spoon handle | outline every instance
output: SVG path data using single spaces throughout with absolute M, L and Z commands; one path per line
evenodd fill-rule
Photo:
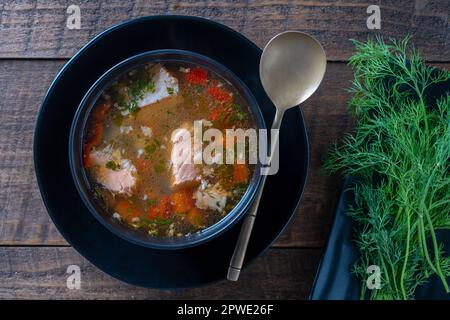
M 247 213 L 240 231 L 239 237 L 228 269 L 227 279 L 233 281 L 237 281 L 240 274 L 247 249 L 248 244 L 252 231 L 254 223 L 259 206 L 264 187 L 266 181 L 267 175 L 263 175 L 260 187 L 255 198 L 254 203 L 249 212 Z M 275 146 L 279 141 L 279 131 L 284 112 L 277 111 L 272 125 L 270 149 L 270 160 L 272 159 L 274 150 L 276 150 Z

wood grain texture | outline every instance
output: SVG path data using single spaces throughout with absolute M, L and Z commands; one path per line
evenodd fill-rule
M 9 60 L 0 62 L 0 92 L 3 92 L 3 97 L 0 101 L 0 245 L 66 245 L 50 220 L 42 203 L 35 179 L 32 156 L 32 138 L 37 112 L 46 90 L 54 76 L 63 65 L 64 61 L 21 61 Z M 352 128 L 353 123 L 346 111 L 345 104 L 348 96 L 344 89 L 351 76 L 351 71 L 344 63 L 329 63 L 323 84 L 320 88 L 303 106 L 311 144 L 311 162 L 308 182 L 299 211 L 289 227 L 277 241 L 276 246 L 291 247 L 320 247 L 324 244 L 340 185 L 340 177 L 331 177 L 320 173 L 322 159 L 330 144 Z
M 382 0 L 372 1 L 350 0 L 274 0 L 179 1 L 159 0 L 138 0 L 132 1 L 110 0 L 96 1 L 80 0 L 75 2 L 68 0 L 0 0 L 0 279 L 0 299 L 286 299 L 300 299 L 307 298 L 327 235 L 341 182 L 339 177 L 330 177 L 320 171 L 321 164 L 330 144 L 352 129 L 354 124 L 345 107 L 349 95 L 344 90 L 352 76 L 351 70 L 343 63 L 354 52 L 349 38 L 364 40 L 369 36 L 381 35 L 402 38 L 409 33 L 427 60 L 437 62 L 450 61 L 450 28 L 449 24 L 450 2 L 446 0 Z M 36 184 L 32 156 L 32 142 L 36 115 L 49 84 L 66 60 L 97 34 L 109 27 L 123 21 L 143 16 L 177 14 L 205 17 L 225 24 L 242 33 L 261 47 L 276 33 L 290 29 L 304 31 L 316 37 L 325 47 L 329 62 L 323 85 L 303 106 L 311 147 L 311 161 L 308 182 L 297 215 L 272 248 L 245 270 L 238 283 L 222 281 L 205 287 L 187 290 L 167 291 L 145 289 L 125 284 L 103 273 L 76 253 L 59 234 L 46 212 Z M 67 267 L 72 264 L 80 265 L 82 273 L 82 290 L 70 290 L 66 288 Z M 371 4 L 381 5 L 382 30 L 368 30 L 366 26 L 367 8 Z M 81 9 L 81 30 L 66 29 L 67 8 L 71 4 L 78 4 Z M 436 66 L 449 69 L 450 64 L 443 63 Z
M 306 299 L 308 295 L 320 256 L 320 250 L 314 249 L 271 249 L 251 265 L 242 274 L 239 282 L 222 281 L 200 288 L 173 291 L 145 289 L 123 283 L 102 272 L 81 257 L 71 247 L 48 247 L 28 248 L 0 247 L 0 299 Z M 79 265 L 81 272 L 81 290 L 68 290 L 67 285 L 67 269 L 68 265 Z
M 68 0 L 64 1 L 44 0 L 12 0 L 0 2 L 0 57 L 48 57 L 70 57 L 90 39 L 105 29 L 122 21 L 148 15 L 178 14 L 205 17 L 225 24 L 242 33 L 261 47 L 276 33 L 289 29 L 301 30 L 312 34 L 324 45 L 329 60 L 347 60 L 353 49 L 348 39 L 366 40 L 368 36 L 381 35 L 402 38 L 409 33 L 429 61 L 448 61 L 450 54 L 450 39 L 449 24 L 450 2 L 446 0 L 380 0 L 376 1 L 344 0 L 336 1 L 332 0 L 310 1 L 298 0 L 288 1 L 254 0 L 198 1 L 141 0 L 129 1 L 116 0 L 90 1 L 84 0 L 76 1 L 81 10 L 81 30 L 70 30 L 66 27 L 67 7 L 75 2 Z M 379 4 L 381 9 L 381 30 L 369 30 L 366 25 L 367 7 L 371 4 Z
M 0 244 L 23 244 L 30 245 L 45 244 L 49 245 L 66 244 L 47 215 L 38 190 L 35 178 L 32 155 L 32 142 L 37 111 L 49 84 L 64 62 L 36 61 L 0 61 L 0 91 L 2 95 L 0 102 Z

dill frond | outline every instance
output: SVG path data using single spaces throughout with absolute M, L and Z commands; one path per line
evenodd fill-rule
M 413 299 L 416 288 L 424 283 L 435 273 L 440 279 L 446 291 L 450 292 L 446 277 L 450 276 L 450 262 L 436 236 L 437 231 L 450 228 L 450 93 L 436 100 L 427 97 L 427 91 L 431 85 L 442 83 L 450 79 L 450 73 L 426 65 L 418 52 L 409 46 L 408 38 L 401 41 L 390 40 L 386 43 L 381 37 L 364 43 L 353 40 L 357 53 L 348 61 L 354 72 L 354 78 L 349 91 L 353 94 L 348 106 L 357 121 L 354 133 L 345 136 L 342 142 L 333 148 L 324 166 L 331 172 L 341 172 L 356 178 L 354 189 L 356 206 L 350 210 L 350 215 L 357 225 L 356 242 L 362 256 L 356 263 L 353 270 L 361 280 L 361 298 L 380 299 Z M 382 275 L 382 285 L 380 290 L 369 290 L 365 288 L 366 271 L 369 265 L 379 265 Z

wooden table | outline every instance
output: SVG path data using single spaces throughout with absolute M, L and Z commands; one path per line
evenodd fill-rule
M 411 34 L 415 43 L 429 62 L 448 69 L 450 59 L 449 0 L 360 1 L 356 0 L 327 1 L 269 1 L 265 0 L 227 1 L 102 1 L 2 0 L 0 6 L 0 298 L 39 298 L 98 299 L 233 298 L 284 298 L 295 299 L 307 297 L 325 243 L 341 181 L 340 177 L 330 177 L 319 172 L 323 158 L 330 144 L 352 129 L 353 122 L 346 109 L 346 102 L 349 96 L 345 89 L 353 74 L 345 62 L 354 51 L 349 38 L 364 40 L 369 35 L 381 34 L 398 38 Z M 262 47 L 274 34 L 289 29 L 302 30 L 313 35 L 324 45 L 329 61 L 325 78 L 319 90 L 303 105 L 311 144 L 311 163 L 308 183 L 298 212 L 291 224 L 270 250 L 248 268 L 237 283 L 224 281 L 207 287 L 178 291 L 148 290 L 124 284 L 98 270 L 82 258 L 66 243 L 48 217 L 36 185 L 32 156 L 32 141 L 36 115 L 50 82 L 68 59 L 91 38 L 106 28 L 125 20 L 143 15 L 182 14 L 206 17 L 225 24 L 240 32 Z M 66 288 L 67 265 L 78 264 L 82 272 L 82 290 L 70 290 Z M 373 2 L 381 6 L 381 30 L 369 30 L 366 25 L 366 9 Z M 81 7 L 81 30 L 66 29 L 67 7 L 75 3 Z

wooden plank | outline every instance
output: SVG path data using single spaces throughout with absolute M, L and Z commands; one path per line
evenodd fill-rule
M 119 281 L 102 272 L 85 260 L 70 247 L 39 247 L 35 248 L 7 247 L 0 247 L 0 277 L 1 281 L 0 292 L 0 299 L 304 299 L 308 297 L 309 292 L 320 257 L 320 249 L 271 249 L 248 267 L 242 274 L 238 282 L 221 281 L 204 287 L 192 289 L 171 291 L 147 289 L 129 285 Z M 81 286 L 79 290 L 67 288 L 67 269 L 68 265 L 79 265 L 81 272 Z
M 66 244 L 58 232 L 45 211 L 36 183 L 32 157 L 32 142 L 37 111 L 49 84 L 64 62 L 34 61 L 0 61 L 0 90 L 2 97 L 0 104 L 0 244 L 49 244 Z
M 54 76 L 63 64 L 62 61 L 10 61 L 0 61 L 0 92 L 4 92 L 0 107 L 0 245 L 62 245 L 66 244 L 50 220 L 43 205 L 36 185 L 32 157 L 32 138 L 37 111 L 48 86 Z M 324 244 L 334 205 L 340 186 L 340 179 L 319 174 L 322 158 L 331 142 L 351 128 L 352 122 L 345 109 L 346 93 L 343 89 L 352 72 L 343 63 L 329 63 L 324 82 L 318 92 L 303 106 L 310 138 L 312 154 L 309 178 L 302 204 L 296 217 L 277 243 L 278 246 L 296 246 L 319 247 Z
M 67 7 L 75 2 L 68 0 L 55 1 L 49 0 L 14 0 L 0 3 L 0 32 L 0 57 L 70 57 L 90 39 L 105 29 L 122 21 L 148 15 L 178 14 L 205 17 L 225 24 L 242 33 L 261 47 L 276 33 L 290 29 L 305 31 L 316 37 L 324 46 L 330 60 L 347 60 L 353 49 L 349 39 L 365 40 L 368 36 L 381 35 L 402 38 L 409 33 L 429 61 L 448 61 L 450 54 L 450 44 L 449 19 L 450 1 L 404 0 L 394 1 L 390 0 L 372 1 L 353 0 L 331 1 L 278 0 L 180 1 L 159 0 L 149 1 L 140 0 L 130 1 L 112 0 L 104 1 L 76 1 L 81 10 L 81 30 L 70 30 L 66 27 Z M 372 4 L 379 4 L 381 9 L 381 30 L 368 30 L 366 23 L 368 16 L 367 7 Z

